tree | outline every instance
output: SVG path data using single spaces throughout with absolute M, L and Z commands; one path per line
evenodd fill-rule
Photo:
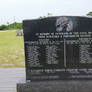
M 22 29 L 22 23 L 19 23 L 15 22 L 13 23 L 8 25 L 8 28 L 11 29 Z
M 5 25 L 1 25 L 0 28 L 0 30 L 7 30 L 9 28 Z
M 15 29 L 20 29 L 21 31 L 22 27 L 22 23 L 19 23 L 15 22 L 11 24 L 6 23 L 9 25 L 2 25 L 0 26 L 0 30 L 4 30 Z
M 48 17 L 52 16 L 52 13 L 48 13 L 47 17 L 48 15 Z
M 45 16 L 41 16 L 39 17 L 40 19 L 50 17 L 53 15 L 50 13 L 49 13 Z
M 89 14 L 85 14 L 88 16 L 92 16 L 92 12 L 87 13 Z

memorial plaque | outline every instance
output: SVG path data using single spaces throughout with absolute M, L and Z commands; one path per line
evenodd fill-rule
M 35 81 L 54 80 L 66 80 L 75 79 L 73 80 L 80 79 L 92 79 L 92 18 L 84 17 L 63 16 L 58 16 L 60 17 L 51 17 L 42 19 L 32 20 L 27 20 L 23 21 L 24 37 L 25 51 L 26 69 L 26 74 L 27 80 Z

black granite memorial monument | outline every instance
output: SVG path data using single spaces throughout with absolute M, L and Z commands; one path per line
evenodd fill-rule
M 91 86 L 92 84 L 91 79 L 92 81 L 92 18 L 85 17 L 65 16 L 59 16 L 57 17 L 50 17 L 42 19 L 30 20 L 25 20 L 23 21 L 24 39 L 25 51 L 26 71 L 26 77 L 27 83 L 22 84 L 18 84 L 17 87 L 18 92 L 79 92 L 91 92 L 92 88 Z

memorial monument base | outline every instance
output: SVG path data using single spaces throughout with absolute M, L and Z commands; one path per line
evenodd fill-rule
M 68 81 L 51 81 L 47 82 L 49 81 L 43 82 L 33 82 L 29 83 L 19 84 L 17 86 L 17 92 L 91 92 L 92 90 L 92 81 L 75 81 L 72 80 Z

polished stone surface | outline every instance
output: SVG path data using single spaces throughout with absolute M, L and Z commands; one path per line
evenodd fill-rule
M 72 81 L 52 81 L 54 82 L 51 81 L 47 82 L 49 81 L 43 82 L 34 82 L 23 84 L 19 84 L 17 85 L 17 89 L 18 91 L 16 92 L 91 92 L 92 90 L 92 81 L 74 81 L 70 80 Z
M 92 81 L 92 18 L 87 17 L 73 16 L 60 16 L 56 17 L 52 17 L 40 19 L 30 20 L 25 20 L 23 21 L 24 39 L 25 48 L 26 68 L 26 79 L 28 80 L 37 81 L 56 80 L 60 80 L 75 79 L 73 80 L 80 79 L 91 79 Z

